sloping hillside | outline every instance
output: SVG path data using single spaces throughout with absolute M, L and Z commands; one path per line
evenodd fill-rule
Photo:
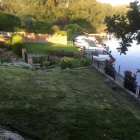
M 96 70 L 92 69 L 73 70 L 57 72 L 47 72 L 49 73 L 33 71 L 23 69 L 0 67 L 0 124 L 5 125 L 7 124 L 25 133 L 38 139 L 45 140 L 125 140 L 138 140 L 140 137 L 140 113 L 139 104 L 133 102 L 123 95 L 122 91 L 115 92 L 111 89 L 105 84 L 104 79 Z

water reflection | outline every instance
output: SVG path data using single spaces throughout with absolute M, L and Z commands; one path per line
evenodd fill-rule
M 109 45 L 111 52 L 112 50 L 112 55 L 114 56 L 116 60 L 115 65 L 116 70 L 118 71 L 120 65 L 120 74 L 123 75 L 124 75 L 124 71 L 127 70 L 129 70 L 133 72 L 134 73 L 136 73 L 137 69 L 140 68 L 140 45 L 137 45 L 136 42 L 133 42 L 132 47 L 129 47 L 127 53 L 126 51 L 126 55 L 122 54 L 120 56 L 120 54 L 116 48 L 120 47 L 119 44 L 119 40 L 118 40 L 114 38 L 110 39 L 112 40 L 104 39 L 102 39 L 103 43 L 105 43 L 108 47 Z M 140 73 L 137 73 L 137 80 L 139 86 L 140 84 Z

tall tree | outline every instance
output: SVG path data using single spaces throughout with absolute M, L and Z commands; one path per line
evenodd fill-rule
M 1 11 L 11 14 L 15 15 L 21 18 L 23 25 L 27 25 L 28 29 L 32 28 L 34 23 L 32 22 L 36 22 L 38 26 L 40 22 L 41 23 L 45 24 L 42 22 L 48 22 L 51 24 L 55 24 L 62 28 L 63 28 L 68 24 L 77 24 L 83 29 L 91 32 L 100 31 L 104 29 L 104 19 L 106 15 L 110 15 L 115 12 L 117 11 L 113 9 L 111 5 L 107 4 L 102 4 L 98 2 L 95 0 L 0 0 L 2 1 L 2 5 L 0 8 Z M 99 28 L 101 30 L 96 30 Z
M 106 17 L 105 22 L 107 26 L 107 30 L 111 33 L 115 33 L 114 34 L 118 39 L 122 39 L 122 42 L 120 44 L 121 47 L 117 49 L 121 52 L 120 53 L 126 54 L 127 49 L 128 51 L 127 47 L 131 46 L 131 42 L 132 44 L 133 40 L 136 40 L 139 44 L 140 42 L 140 11 L 140 3 L 137 1 L 130 3 L 129 9 L 127 13 L 124 15 L 116 14 L 118 15 L 108 16 Z

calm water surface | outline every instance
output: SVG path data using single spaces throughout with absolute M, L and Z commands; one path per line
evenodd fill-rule
M 120 74 L 124 76 L 124 72 L 125 70 L 129 70 L 133 72 L 134 73 L 136 73 L 137 69 L 140 69 L 140 45 L 137 45 L 136 42 L 133 42 L 132 47 L 129 47 L 127 53 L 126 51 L 126 55 L 122 54 L 120 56 L 120 54 L 116 48 L 120 47 L 119 46 L 119 41 L 116 39 L 114 38 L 110 40 L 103 40 L 104 43 L 108 46 L 109 46 L 112 53 L 111 53 L 116 60 L 115 65 L 116 71 L 118 71 L 120 65 Z M 137 73 L 137 80 L 139 86 L 140 84 L 140 73 Z

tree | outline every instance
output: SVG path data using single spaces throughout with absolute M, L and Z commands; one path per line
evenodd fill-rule
M 55 25 L 59 26 L 60 29 L 64 30 L 67 24 L 77 24 L 84 30 L 88 32 L 100 32 L 104 30 L 104 18 L 105 18 L 107 14 L 108 16 L 114 14 L 112 13 L 118 12 L 118 10 L 113 9 L 111 5 L 107 4 L 102 4 L 94 0 L 46 0 L 0 0 L 0 10 L 2 13 L 6 13 L 11 14 L 19 18 L 20 18 L 21 22 L 22 22 L 22 26 L 25 30 L 29 31 L 37 32 L 33 29 L 37 28 L 36 27 L 40 30 L 36 31 L 40 31 L 42 32 L 44 27 L 39 26 L 45 24 L 45 22 Z M 125 8 L 117 8 L 119 9 L 123 9 L 121 11 Z
M 140 43 L 140 11 L 140 3 L 137 1 L 130 3 L 129 9 L 127 13 L 125 15 L 115 14 L 112 16 L 108 16 L 105 18 L 105 22 L 107 27 L 107 31 L 114 34 L 118 39 L 122 39 L 122 43 L 121 41 L 120 44 L 121 47 L 117 49 L 122 53 L 126 54 L 127 49 L 128 51 L 127 47 L 131 46 L 131 42 L 132 44 L 133 40 L 135 40 L 139 43 L 138 44 Z
M 0 31 L 10 31 L 11 32 L 12 31 L 13 32 L 20 28 L 21 26 L 21 22 L 19 18 L 14 15 L 0 12 Z

